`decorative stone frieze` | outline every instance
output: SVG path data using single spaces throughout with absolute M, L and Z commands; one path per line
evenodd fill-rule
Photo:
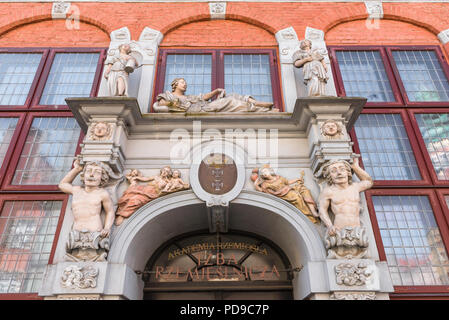
M 226 11 L 226 2 L 209 2 L 209 7 L 211 18 L 212 20 L 219 19 L 225 19 Z
M 75 265 L 70 265 L 64 269 L 63 274 L 61 278 L 61 283 L 64 288 L 78 289 L 95 288 L 97 285 L 97 279 L 99 271 L 97 267 L 91 266 L 86 266 L 82 267 Z
M 331 294 L 330 299 L 331 300 L 375 300 L 376 298 L 376 293 L 374 292 L 335 292 Z
M 337 284 L 341 285 L 352 286 L 361 286 L 366 285 L 368 279 L 372 273 L 367 269 L 368 265 L 364 262 L 359 262 L 361 263 L 356 264 L 349 262 L 344 262 L 346 263 L 341 263 L 335 266 L 336 280 Z
M 65 19 L 67 15 L 70 10 L 71 4 L 70 2 L 60 1 L 56 2 L 53 2 L 51 15 L 52 13 L 52 19 Z

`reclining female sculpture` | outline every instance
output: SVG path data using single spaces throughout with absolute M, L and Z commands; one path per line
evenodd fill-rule
M 172 92 L 167 91 L 158 95 L 157 100 L 153 105 L 154 112 L 186 112 L 190 113 L 209 112 L 279 112 L 279 109 L 273 107 L 273 102 L 263 102 L 257 101 L 252 97 L 248 95 L 244 96 L 239 94 L 226 94 L 224 89 L 216 89 L 206 94 L 194 95 L 184 95 L 187 88 L 187 84 L 184 78 L 176 78 L 171 82 Z M 208 101 L 212 98 L 217 95 L 219 96 L 213 101 Z

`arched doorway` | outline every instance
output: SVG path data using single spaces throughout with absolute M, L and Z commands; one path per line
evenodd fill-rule
M 255 234 L 270 240 L 283 250 L 294 270 L 304 266 L 303 272 L 293 272 L 293 299 L 305 299 L 312 293 L 311 289 L 321 285 L 320 269 L 315 266 L 325 260 L 326 254 L 323 243 L 318 232 L 311 222 L 292 205 L 283 200 L 271 195 L 255 191 L 243 190 L 236 199 L 231 202 L 229 208 L 229 230 L 237 230 Z M 136 299 L 142 299 L 144 284 L 141 274 L 144 271 L 150 257 L 157 256 L 156 252 L 172 239 L 190 232 L 195 232 L 208 229 L 208 222 L 206 206 L 192 191 L 188 190 L 179 192 L 156 199 L 139 209 L 112 234 L 111 239 L 112 244 L 108 258 L 109 263 L 117 265 L 125 265 L 130 274 L 129 280 L 123 282 L 123 289 Z
M 144 287 L 144 299 L 154 300 L 163 299 L 203 299 L 230 300 L 253 299 L 293 299 L 292 279 L 293 275 L 290 263 L 282 250 L 269 240 L 251 233 L 232 230 L 226 233 L 211 233 L 207 230 L 202 231 L 186 234 L 173 238 L 160 247 L 149 260 L 143 273 Z

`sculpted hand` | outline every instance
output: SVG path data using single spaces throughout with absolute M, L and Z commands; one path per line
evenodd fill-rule
M 76 169 L 78 171 L 82 171 L 83 168 L 80 164 L 80 163 L 79 159 L 76 159 L 73 164 L 75 170 Z
M 351 168 L 354 170 L 360 168 L 359 163 L 359 158 L 357 157 L 353 159 L 353 163 L 351 164 Z
M 336 235 L 337 230 L 334 226 L 330 226 L 327 231 L 328 235 L 332 236 Z
M 218 98 L 220 98 L 224 97 L 226 93 L 225 94 L 225 89 L 217 89 L 219 93 Z
M 108 79 L 109 75 L 109 73 L 105 72 L 104 77 L 106 79 Z
M 108 237 L 110 232 L 110 230 L 108 229 L 105 229 L 101 230 L 100 236 L 103 238 Z

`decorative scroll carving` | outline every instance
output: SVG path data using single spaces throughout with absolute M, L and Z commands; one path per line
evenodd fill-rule
M 126 176 L 130 184 L 128 188 L 121 197 L 118 202 L 118 207 L 116 215 L 115 224 L 120 225 L 125 219 L 130 217 L 134 212 L 145 204 L 163 195 L 191 188 L 189 184 L 184 182 L 181 178 L 181 172 L 178 170 L 172 170 L 169 165 L 160 170 L 160 174 L 152 177 L 144 177 L 139 170 L 133 169 Z M 146 185 L 138 185 L 139 180 L 141 182 L 150 182 Z
M 254 169 L 251 178 L 254 183 L 255 189 L 259 191 L 274 195 L 293 204 L 297 208 L 304 214 L 314 223 L 319 223 L 319 216 L 316 208 L 316 204 L 308 188 L 304 184 L 304 171 L 301 172 L 301 177 L 293 180 L 289 180 L 281 176 L 275 174 L 274 170 L 268 165 L 266 165 L 261 168 Z
M 73 196 L 72 201 L 72 212 L 74 216 L 74 222 L 66 246 L 67 253 L 65 259 L 71 261 L 106 261 L 107 253 L 109 249 L 109 237 L 114 218 L 113 202 L 111 196 L 105 187 L 112 182 L 121 178 L 120 175 L 115 174 L 107 164 L 100 162 L 88 162 L 83 168 L 80 164 L 78 159 L 74 163 L 74 167 L 61 181 L 59 185 L 60 190 Z M 71 184 L 75 178 L 81 172 L 81 180 L 84 186 L 74 186 Z M 103 208 L 106 212 L 104 225 L 101 218 L 101 212 Z
M 360 219 L 360 193 L 371 188 L 373 184 L 372 178 L 358 165 L 358 158 L 354 158 L 352 166 L 346 160 L 340 160 L 328 161 L 323 167 L 322 173 L 327 182 L 327 186 L 324 187 L 319 197 L 319 209 L 320 217 L 328 229 L 325 238 L 326 247 L 328 250 L 328 258 L 361 258 L 365 256 L 368 246 L 368 240 L 366 234 L 366 230 L 361 226 Z M 352 182 L 352 169 L 361 182 Z M 335 217 L 332 223 L 328 213 L 329 208 Z
M 364 258 L 367 252 L 369 244 L 367 235 L 366 234 L 366 229 L 363 227 L 346 227 L 340 230 L 336 230 L 334 235 L 326 234 L 325 239 L 325 246 L 328 251 L 328 259 L 340 259 L 347 258 L 345 259 L 356 258 Z
M 326 96 L 326 84 L 329 78 L 327 74 L 327 67 L 324 58 L 327 53 L 326 49 L 312 49 L 312 41 L 307 39 L 300 42 L 300 50 L 296 51 L 293 55 L 294 67 L 303 68 L 303 74 L 304 84 L 307 86 L 308 96 Z
M 367 280 L 371 275 L 371 272 L 367 268 L 367 264 L 362 262 L 361 262 L 356 265 L 352 263 L 342 263 L 336 266 L 335 265 L 336 279 L 337 284 L 341 285 L 352 286 L 362 286 L 366 284 Z
M 330 297 L 331 300 L 375 300 L 376 296 L 375 292 L 334 292 Z
M 82 289 L 95 288 L 97 285 L 97 279 L 99 271 L 96 267 L 90 266 L 81 267 L 74 265 L 70 265 L 64 269 L 63 274 L 61 278 L 61 285 L 66 288 L 75 289 Z

